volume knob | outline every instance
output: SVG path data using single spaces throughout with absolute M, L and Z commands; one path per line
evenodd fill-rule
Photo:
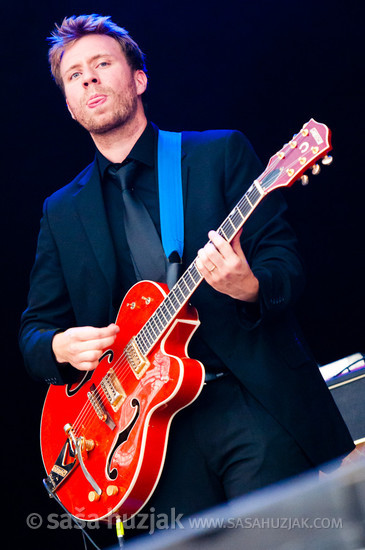
M 95 491 L 90 491 L 88 495 L 88 500 L 91 502 L 96 502 L 100 499 L 100 495 Z
M 110 496 L 114 496 L 119 493 L 119 488 L 117 486 L 113 485 L 109 485 L 106 490 L 107 495 Z

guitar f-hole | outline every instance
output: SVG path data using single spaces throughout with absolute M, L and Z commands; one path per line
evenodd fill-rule
M 111 471 L 111 464 L 114 456 L 116 452 L 121 445 L 126 442 L 133 428 L 137 421 L 140 414 L 140 404 L 137 398 L 133 398 L 131 402 L 132 407 L 135 409 L 134 414 L 130 422 L 123 431 L 118 434 L 117 440 L 111 451 L 107 464 L 107 474 L 110 480 L 115 480 L 118 476 L 118 470 L 114 467 Z

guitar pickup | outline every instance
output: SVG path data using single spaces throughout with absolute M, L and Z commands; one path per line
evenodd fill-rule
M 101 421 L 106 423 L 111 430 L 115 429 L 116 425 L 105 408 L 100 395 L 95 385 L 93 383 L 90 387 L 90 391 L 86 394 L 96 414 Z
M 149 361 L 144 357 L 139 349 L 137 344 L 134 338 L 132 338 L 125 348 L 124 352 L 125 352 L 126 357 L 130 366 L 133 370 L 138 379 L 141 378 L 144 373 L 150 365 Z
M 110 369 L 100 382 L 101 387 L 104 393 L 112 407 L 116 413 L 126 398 L 126 394 L 120 382 L 113 369 Z

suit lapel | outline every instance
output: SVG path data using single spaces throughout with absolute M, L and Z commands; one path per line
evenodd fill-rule
M 82 223 L 84 227 L 95 255 L 97 261 L 111 289 L 114 288 L 116 280 L 116 259 L 105 211 L 100 179 L 97 163 L 94 161 L 79 182 L 80 188 L 79 192 L 75 196 L 77 209 Z

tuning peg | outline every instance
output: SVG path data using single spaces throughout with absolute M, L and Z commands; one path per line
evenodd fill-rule
M 301 182 L 303 186 L 307 185 L 309 181 L 309 177 L 305 174 L 303 175 L 302 175 L 300 179 L 301 179 Z
M 316 164 L 314 165 L 313 165 L 312 169 L 312 173 L 313 175 L 317 175 L 319 174 L 321 170 L 320 165 Z
M 322 164 L 327 166 L 331 164 L 333 160 L 333 157 L 328 155 L 326 155 L 322 160 Z

